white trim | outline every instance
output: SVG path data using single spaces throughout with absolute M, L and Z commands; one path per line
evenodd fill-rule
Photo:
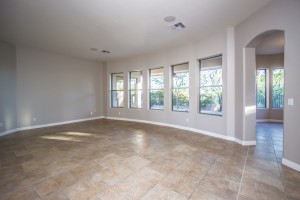
M 73 120 L 61 122 L 47 124 L 31 126 L 23 127 L 18 128 L 10 130 L 0 133 L 0 136 L 2 136 L 19 131 L 34 129 L 48 127 L 60 125 L 73 123 L 86 121 L 98 119 L 104 118 L 104 116 L 100 116 L 100 117 L 87 118 L 83 119 Z
M 271 119 L 256 119 L 256 122 L 272 122 L 283 123 L 283 120 Z
M 149 121 L 145 120 L 133 119 L 127 118 L 109 117 L 104 117 L 107 119 L 116 120 L 129 121 L 145 123 L 157 125 L 164 126 L 181 129 L 191 131 L 202 134 L 214 137 L 219 138 L 230 141 L 233 141 L 245 146 L 250 145 L 256 145 L 256 141 L 243 141 L 236 138 L 220 134 L 198 129 L 188 127 L 165 123 L 159 122 Z
M 287 166 L 295 170 L 300 172 L 300 164 L 298 164 L 289 160 L 288 160 L 284 158 L 282 158 L 282 164 Z
M 256 145 L 256 141 L 243 141 L 237 138 L 236 137 L 234 141 L 238 143 L 239 144 L 246 146 L 249 146 Z

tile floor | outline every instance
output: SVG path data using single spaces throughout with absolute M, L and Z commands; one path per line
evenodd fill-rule
M 170 199 L 168 200 L 235 199 L 247 200 L 256 199 L 300 199 L 300 173 L 281 165 L 280 162 L 282 149 L 278 141 L 282 141 L 282 137 L 272 128 L 266 136 L 260 131 L 266 128 L 267 124 L 258 124 L 258 146 L 247 147 L 231 142 L 179 129 L 139 123 L 101 119 L 97 120 L 39 129 L 24 131 L 8 135 L 0 138 L 0 199 L 15 200 L 21 199 L 32 200 L 40 199 L 53 200 L 82 200 L 86 199 L 97 200 L 133 200 L 137 199 L 150 200 Z

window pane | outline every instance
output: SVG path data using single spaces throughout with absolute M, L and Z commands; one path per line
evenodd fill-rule
M 141 85 L 143 84 L 142 77 L 142 71 L 133 71 L 135 72 L 130 72 L 130 89 L 133 90 L 138 89 L 142 89 L 143 86 Z
M 204 87 L 200 88 L 200 104 L 201 102 L 200 108 L 201 108 L 200 112 L 203 113 L 209 114 L 222 115 L 222 87 L 220 86 L 216 86 L 218 87 Z
M 123 93 L 124 85 L 123 73 L 114 73 L 112 74 L 111 75 L 111 106 L 114 107 L 124 107 L 123 99 L 124 91 Z
M 172 107 L 173 111 L 183 111 L 188 112 L 189 110 L 189 68 L 188 63 L 184 63 L 186 64 L 183 64 L 172 66 L 172 81 L 173 79 L 172 88 Z
M 275 108 L 283 108 L 284 96 L 284 69 L 274 69 L 272 75 L 272 107 Z
M 159 68 L 155 69 L 150 69 L 149 71 L 150 79 L 150 87 L 149 85 L 150 90 L 149 99 L 150 105 L 150 109 L 153 109 L 160 110 L 164 109 L 164 68 Z
M 124 97 L 124 91 L 112 91 L 111 96 L 112 94 L 112 107 L 124 107 L 123 99 Z
M 200 60 L 200 94 L 200 113 L 218 115 L 222 115 L 222 56 L 217 56 L 219 57 L 215 57 L 203 60 Z
M 162 90 L 150 90 L 150 109 L 153 109 L 160 110 L 164 109 L 164 91 Z
M 111 82 L 112 84 L 111 89 L 114 90 L 123 90 L 124 88 L 124 84 L 123 73 L 115 73 L 111 75 L 112 82 Z
M 130 72 L 130 93 L 129 91 L 130 97 L 130 108 L 142 108 L 142 92 L 143 86 L 142 71 L 134 71 Z
M 256 98 L 257 102 L 257 108 L 266 108 L 266 69 L 258 69 L 257 72 L 257 79 L 256 77 L 257 83 L 257 94 Z
M 177 65 L 172 67 L 173 81 L 173 88 L 184 88 L 189 87 L 189 69 L 188 64 L 180 64 L 182 65 Z
M 131 90 L 130 93 L 130 107 L 133 108 L 142 108 L 142 90 Z
M 173 106 L 172 104 L 173 111 L 189 111 L 189 88 L 185 88 L 183 89 L 173 89 L 172 96 L 172 100 Z

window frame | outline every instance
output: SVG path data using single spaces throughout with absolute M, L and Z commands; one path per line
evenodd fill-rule
M 268 75 L 269 71 L 268 68 L 266 68 L 260 67 L 262 68 L 257 68 L 256 71 L 256 108 L 259 109 L 268 109 L 268 102 L 269 100 L 268 95 L 269 97 L 268 92 L 268 85 L 267 87 L 269 80 L 268 82 L 269 77 Z M 265 103 L 264 105 L 266 106 L 262 107 L 258 107 L 257 104 L 258 91 L 257 80 L 258 82 L 257 77 L 257 71 L 260 70 L 264 70 L 265 72 L 265 95 L 264 93 L 265 97 Z
M 200 59 L 198 59 L 199 65 L 199 84 L 198 95 L 199 101 L 198 100 L 199 111 L 198 109 L 199 114 L 204 115 L 209 115 L 213 116 L 222 117 L 223 115 L 223 81 L 224 77 L 223 68 L 223 56 L 222 54 L 218 54 L 216 55 L 207 57 Z M 221 79 L 221 85 L 216 85 L 204 86 L 205 88 L 210 87 L 219 87 L 221 88 L 222 98 L 222 103 L 221 105 L 222 109 L 222 113 L 219 114 L 215 113 L 210 113 L 201 111 L 201 88 L 203 88 L 203 86 L 201 86 L 201 71 L 205 71 L 200 69 L 202 69 L 201 65 L 201 61 L 217 58 L 220 57 L 221 59 L 222 64 L 221 67 L 212 67 L 215 69 L 221 69 L 221 74 L 222 72 Z M 208 68 L 207 70 L 209 70 Z
M 179 112 L 188 113 L 190 112 L 190 93 L 189 95 L 190 91 L 190 69 L 189 62 L 182 62 L 184 63 L 174 64 L 176 65 L 171 65 L 171 111 L 175 112 Z M 174 67 L 181 65 L 185 65 L 185 63 L 188 67 L 188 87 L 174 88 L 174 79 L 173 81 L 174 75 Z M 174 89 L 187 89 L 188 91 L 189 96 L 188 97 L 188 110 L 174 110 L 174 103 L 173 99 L 174 93 Z
M 154 68 L 148 69 L 148 75 L 149 87 L 148 96 L 149 94 L 148 98 L 149 104 L 148 103 L 149 107 L 149 110 L 153 110 L 164 111 L 165 107 L 165 103 L 164 99 L 165 95 L 164 94 L 165 80 L 165 76 L 164 67 L 158 67 Z M 158 69 L 162 69 L 163 71 L 163 85 L 162 89 L 152 89 L 151 86 L 151 72 L 152 70 L 156 70 Z M 162 91 L 163 93 L 163 108 L 153 109 L 151 106 L 151 91 Z
M 125 96 L 124 88 L 125 84 L 124 83 L 125 79 L 124 81 L 124 72 L 113 72 L 115 73 L 111 73 L 110 78 L 111 79 L 110 83 L 111 93 L 110 91 L 111 95 L 110 93 L 111 100 L 110 102 L 111 104 L 111 108 L 124 108 L 124 94 Z M 113 75 L 115 75 L 116 74 L 122 74 L 123 76 L 123 90 L 114 89 L 113 86 Z M 119 92 L 122 91 L 123 93 L 123 106 L 113 106 L 113 93 L 115 92 Z
M 132 109 L 143 109 L 143 82 L 144 84 L 143 77 L 143 70 L 131 70 L 133 71 L 129 71 L 129 77 L 128 81 L 129 87 L 128 86 L 129 90 L 128 88 L 129 104 L 129 108 Z M 135 73 L 133 72 L 141 72 L 142 81 L 141 86 L 142 84 L 142 88 L 140 89 L 132 89 L 131 86 L 132 86 L 131 83 L 131 73 Z M 135 92 L 141 91 L 141 107 L 132 107 L 132 101 L 131 103 L 132 96 L 131 92 L 133 91 L 137 91 Z
M 272 101 L 271 109 L 278 110 L 283 110 L 284 108 L 284 100 L 285 84 L 285 71 L 284 67 L 274 67 L 273 69 L 272 67 L 272 71 L 271 76 L 272 76 L 271 81 L 272 81 L 271 88 L 271 95 L 270 97 Z M 283 98 L 282 102 L 283 101 L 282 103 L 282 107 L 273 107 L 274 103 L 273 100 L 273 96 L 274 92 L 273 89 L 274 77 L 273 79 L 274 70 L 278 70 L 276 69 L 282 69 L 283 71 L 283 95 L 282 100 Z

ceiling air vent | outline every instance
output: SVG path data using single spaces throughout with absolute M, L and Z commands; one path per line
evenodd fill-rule
M 180 30 L 185 28 L 186 26 L 181 22 L 176 23 L 168 26 L 173 30 Z

